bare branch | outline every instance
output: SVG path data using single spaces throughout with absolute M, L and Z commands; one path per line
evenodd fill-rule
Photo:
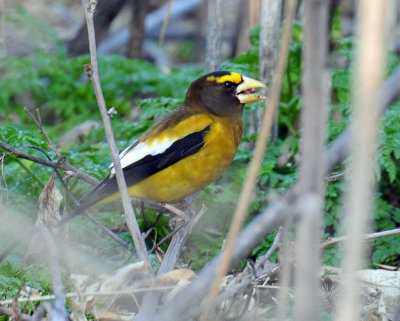
M 257 260 L 255 268 L 256 271 L 262 270 L 262 269 L 264 265 L 275 251 L 275 250 L 279 248 L 280 242 L 281 240 L 282 228 L 280 228 L 276 235 L 272 244 L 271 245 L 271 246 L 265 254 L 259 258 Z
M 62 162 L 55 162 L 41 158 L 41 157 L 34 156 L 21 151 L 22 149 L 30 147 L 28 146 L 24 146 L 17 148 L 12 147 L 4 142 L 0 141 L 0 147 L 10 152 L 10 154 L 13 154 L 19 158 L 23 158 L 42 165 L 50 167 L 54 169 L 58 169 L 70 172 L 74 176 L 85 181 L 86 182 L 92 185 L 98 185 L 99 181 L 76 168 L 70 165 L 64 158 Z
M 26 107 L 24 107 L 25 112 L 28 114 L 38 127 L 42 134 L 44 136 L 48 143 L 50 149 L 56 154 L 58 158 L 62 158 L 62 156 L 58 149 L 57 149 L 55 145 L 50 138 L 44 128 L 42 123 L 40 114 L 39 109 L 36 109 L 36 111 L 37 117 L 34 116 L 30 110 Z
M 394 235 L 400 234 L 400 228 L 395 228 L 397 229 L 386 230 L 388 231 L 376 232 L 364 235 L 363 238 L 365 240 L 370 240 L 378 238 L 382 238 Z M 321 249 L 337 243 L 347 241 L 349 240 L 349 238 L 345 236 L 341 236 L 337 237 L 334 237 L 330 238 L 325 242 L 321 245 Z
M 161 46 L 164 42 L 166 32 L 170 17 L 171 9 L 173 5 L 174 1 L 175 0 L 169 0 L 167 10 L 161 29 L 159 39 L 159 45 Z
M 87 211 L 85 211 L 85 215 L 91 220 L 106 234 L 113 239 L 118 243 L 135 255 L 136 253 L 135 249 L 133 249 L 131 243 L 129 243 L 125 241 L 100 222 L 99 220 Z
M 107 140 L 115 170 L 118 185 L 125 214 L 125 220 L 133 239 L 138 255 L 146 264 L 150 273 L 152 272 L 152 268 L 145 244 L 140 231 L 131 203 L 124 176 L 120 162 L 118 149 L 116 145 L 112 129 L 100 83 L 96 50 L 96 44 L 95 39 L 93 17 L 95 9 L 95 2 L 92 1 L 82 0 L 86 18 L 88 30 L 89 44 L 91 63 L 91 75 L 88 73 L 89 78 L 91 79 L 99 108 L 102 118 Z
M 207 208 L 203 206 L 202 208 L 196 216 L 191 218 L 191 220 L 187 223 L 183 223 L 184 225 L 174 236 L 169 246 L 165 256 L 157 273 L 158 276 L 169 271 L 173 269 L 181 252 L 182 248 L 190 234 L 194 226 L 203 215 Z

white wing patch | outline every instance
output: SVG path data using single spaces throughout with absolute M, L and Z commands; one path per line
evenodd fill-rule
M 166 138 L 161 141 L 157 140 L 150 145 L 145 142 L 140 142 L 132 150 L 130 146 L 120 153 L 119 158 L 120 156 L 121 167 L 125 168 L 131 165 L 149 155 L 153 156 L 162 153 L 170 147 L 177 139 L 172 140 Z M 115 174 L 115 168 L 112 162 L 110 166 L 111 170 L 111 174 Z

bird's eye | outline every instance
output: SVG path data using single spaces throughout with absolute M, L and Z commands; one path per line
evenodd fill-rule
M 230 89 L 228 88 L 232 88 L 234 85 L 234 83 L 230 81 L 225 81 L 223 84 L 224 87 Z

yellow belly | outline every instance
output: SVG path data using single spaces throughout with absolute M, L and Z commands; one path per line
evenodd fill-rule
M 236 128 L 223 119 L 212 124 L 209 133 L 206 134 L 204 147 L 198 152 L 187 157 L 176 163 L 128 188 L 130 196 L 133 197 L 155 202 L 174 202 L 184 198 L 202 189 L 217 179 L 225 172 L 232 160 L 236 152 L 240 140 L 241 132 L 240 126 Z M 107 203 L 119 198 L 119 193 L 115 193 L 99 203 Z

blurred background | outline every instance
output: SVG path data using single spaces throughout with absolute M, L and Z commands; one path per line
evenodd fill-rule
M 204 64 L 208 22 L 207 11 L 207 0 L 176 0 L 172 1 L 152 0 L 117 0 L 111 1 L 99 0 L 95 17 L 96 36 L 99 52 L 105 54 L 118 53 L 131 58 L 142 58 L 168 67 L 180 64 L 196 64 L 200 65 Z M 88 43 L 83 11 L 80 1 L 64 0 L 39 0 L 34 2 L 26 0 L 3 0 L 1 8 L 2 15 L 0 55 L 21 56 L 32 54 L 39 44 L 48 51 L 53 46 L 52 39 L 46 39 L 47 35 L 31 27 L 29 31 L 17 23 L 29 24 L 29 20 L 40 20 L 51 28 L 48 32 L 53 32 L 62 43 L 70 56 L 80 55 L 88 52 Z M 223 13 L 218 17 L 221 23 L 222 59 L 232 58 L 250 49 L 250 30 L 260 23 L 261 0 L 222 0 Z M 354 0 L 333 0 L 331 4 L 332 9 L 340 8 L 341 26 L 344 37 L 354 33 Z M 388 42 L 392 50 L 399 50 L 399 26 L 397 25 Z M 394 7 L 391 23 L 396 24 L 399 12 Z

